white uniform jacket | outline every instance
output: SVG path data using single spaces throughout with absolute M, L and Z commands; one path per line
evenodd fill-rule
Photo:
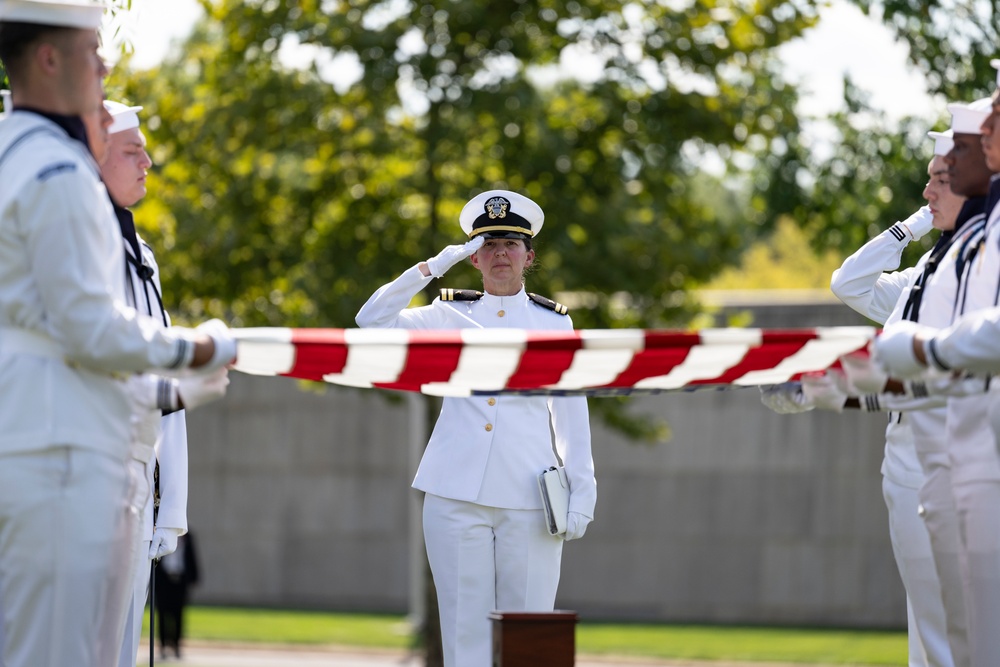
M 149 426 L 139 428 L 138 432 L 145 435 L 134 447 L 133 456 L 145 463 L 149 488 L 153 489 L 153 470 L 156 461 L 160 461 L 159 480 L 159 504 L 156 526 L 178 529 L 182 534 L 187 532 L 188 466 L 186 419 L 183 410 L 163 416 L 158 409 L 137 416 Z M 126 240 L 124 244 L 127 270 L 126 297 L 129 304 L 142 314 L 160 320 L 164 327 L 170 326 L 170 318 L 162 304 L 162 292 L 158 266 L 152 249 L 137 235 L 141 258 L 136 258 L 132 245 Z M 145 506 L 143 521 L 143 540 L 151 539 L 154 526 L 152 496 Z M 140 267 L 144 267 L 145 281 L 139 273 Z
M 571 491 L 569 510 L 593 518 L 596 501 L 596 486 L 586 397 L 531 397 L 510 395 L 482 396 L 467 398 L 446 398 L 414 480 L 414 488 L 447 498 L 507 509 L 538 509 L 542 507 L 537 481 L 538 474 L 557 463 L 549 428 L 555 436 L 555 448 L 565 465 Z M 523 289 L 514 296 L 485 295 L 476 301 L 443 301 L 436 298 L 430 306 L 407 309 L 410 300 L 431 280 L 414 267 L 377 291 L 360 310 L 355 320 L 362 327 L 422 329 L 509 328 L 544 330 L 572 330 L 571 318 L 558 314 L 531 301 Z
M 997 455 L 993 430 L 989 420 L 990 405 L 995 399 L 989 394 L 975 396 L 949 398 L 946 437 L 953 455 L 952 479 L 954 484 L 1000 479 L 1000 459 Z M 985 235 L 980 242 L 975 244 L 977 251 L 971 259 L 964 262 L 964 269 L 960 272 L 952 322 L 958 322 L 969 317 L 982 319 L 983 312 L 996 307 L 1000 285 L 1000 225 L 994 223 L 986 227 Z M 946 337 L 952 345 L 939 345 L 936 352 L 940 358 L 943 350 L 966 351 L 975 350 L 968 340 Z M 963 212 L 975 205 L 975 200 L 969 199 Z M 985 370 L 984 366 L 973 366 L 974 371 Z M 981 208 L 983 199 L 979 199 Z
M 906 303 L 914 283 L 922 274 L 930 252 L 921 257 L 916 266 L 899 271 L 901 256 L 912 237 L 902 224 L 897 223 L 868 242 L 844 261 L 841 267 L 832 274 L 831 289 L 838 298 L 858 313 L 883 325 L 900 320 Z M 924 479 L 923 470 L 917 457 L 911 420 L 912 415 L 890 414 L 885 436 L 886 442 L 881 473 L 892 481 L 907 488 L 920 488 Z M 945 412 L 943 399 L 938 399 L 936 408 L 939 434 L 943 437 Z
M 0 385 L 5 393 L 0 412 L 0 454 L 45 448 L 55 443 L 88 447 L 124 458 L 130 437 L 128 400 L 123 382 L 111 376 L 112 372 L 174 367 L 186 361 L 191 345 L 180 333 L 163 329 L 161 322 L 140 316 L 125 304 L 120 231 L 96 165 L 84 145 L 73 139 L 55 123 L 33 112 L 15 111 L 0 124 Z

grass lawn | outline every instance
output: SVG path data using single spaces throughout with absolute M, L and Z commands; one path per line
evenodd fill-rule
M 905 665 L 907 652 L 906 633 L 901 631 L 870 631 L 603 623 L 580 622 L 577 628 L 576 643 L 578 653 L 658 658 L 810 663 L 876 666 Z M 277 643 L 393 648 L 408 649 L 415 641 L 404 616 L 210 607 L 190 607 L 186 613 L 186 636 L 191 639 L 211 641 Z

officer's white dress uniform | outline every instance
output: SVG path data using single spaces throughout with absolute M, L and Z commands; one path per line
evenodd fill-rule
M 592 519 L 596 500 L 596 491 L 587 405 L 585 397 L 531 397 L 501 395 L 446 398 L 412 485 L 424 493 L 424 532 L 427 552 L 438 594 L 445 664 L 450 667 L 486 667 L 491 664 L 491 640 L 488 614 L 493 610 L 522 611 L 552 611 L 558 584 L 563 540 L 546 532 L 537 480 L 538 473 L 558 463 L 554 449 L 564 462 L 571 489 L 570 510 Z M 561 307 L 545 299 L 542 306 L 523 290 L 512 296 L 482 295 L 479 299 L 460 292 L 458 296 L 475 300 L 435 299 L 429 307 L 407 308 L 411 300 L 430 280 L 415 266 L 376 292 L 355 317 L 361 327 L 424 329 L 493 328 L 499 327 L 542 330 L 572 330 L 572 322 Z M 455 294 L 444 289 L 445 298 Z
M 893 551 L 907 595 L 909 654 L 909 667 L 954 666 L 953 649 L 959 656 L 968 654 L 958 558 L 959 547 L 957 525 L 949 480 L 950 473 L 945 456 L 918 455 L 912 423 L 917 413 L 890 412 L 886 433 L 885 453 L 881 469 Z M 842 301 L 861 314 L 881 324 L 892 323 L 902 318 L 915 282 L 923 283 L 930 251 L 920 258 L 916 266 L 899 271 L 901 256 L 907 245 L 930 231 L 932 216 L 926 206 L 904 223 L 897 223 L 870 241 L 848 258 L 832 276 L 831 289 Z M 936 523 L 945 529 L 937 535 L 933 549 L 929 528 L 920 517 L 920 490 L 926 485 L 924 464 L 926 470 L 945 482 L 940 502 L 932 502 L 938 514 Z M 929 407 L 922 423 L 923 441 L 931 441 L 944 453 L 945 399 L 928 399 L 937 403 Z M 953 614 L 946 614 L 939 570 L 957 586 L 957 596 L 951 592 Z M 940 265 L 931 277 L 949 270 L 947 266 Z
M 0 406 L 0 589 L 3 593 L 4 661 L 5 667 L 91 667 L 115 624 L 104 602 L 123 568 L 111 555 L 125 553 L 119 530 L 125 514 L 128 479 L 124 464 L 130 439 L 130 405 L 123 380 L 112 373 L 189 366 L 195 347 L 184 331 L 168 330 L 125 305 L 120 233 L 96 166 L 85 146 L 54 121 L 31 112 L 15 111 L 0 124 L 0 386 L 8 391 Z

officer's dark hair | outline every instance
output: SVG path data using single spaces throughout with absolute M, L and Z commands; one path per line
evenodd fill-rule
M 0 21 L 0 60 L 3 64 L 13 87 L 22 74 L 26 58 L 30 55 L 31 49 L 40 39 L 60 33 L 67 33 L 73 30 L 72 28 L 21 22 L 10 22 Z

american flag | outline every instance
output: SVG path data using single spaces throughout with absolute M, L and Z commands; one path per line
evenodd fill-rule
M 233 330 L 238 342 L 238 357 L 234 369 L 248 374 L 291 377 L 348 386 L 419 392 L 430 395 L 458 397 L 491 393 L 613 395 L 774 384 L 837 366 L 840 355 L 865 349 L 877 330 L 871 327 L 831 327 L 823 328 L 768 330 L 749 328 L 725 328 L 694 331 L 664 330 L 596 329 L 559 332 L 511 329 L 469 329 L 451 330 L 246 328 Z

